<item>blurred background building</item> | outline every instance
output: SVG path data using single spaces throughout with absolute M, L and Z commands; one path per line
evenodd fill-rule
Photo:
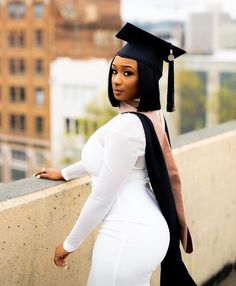
M 120 2 L 107 0 L 91 1 L 81 0 L 77 1 L 0 1 L 0 145 L 0 181 L 6 182 L 16 180 L 31 175 L 35 171 L 43 166 L 49 165 L 54 161 L 51 142 L 55 142 L 54 137 L 54 126 L 51 126 L 54 111 L 58 109 L 57 100 L 52 102 L 53 81 L 55 73 L 54 64 L 60 69 L 65 67 L 58 64 L 57 59 L 61 57 L 67 57 L 83 60 L 93 58 L 109 60 L 121 44 L 114 36 L 115 32 L 121 27 L 120 8 Z M 89 68 L 94 79 L 100 78 L 101 69 L 87 60 L 85 70 L 81 68 L 80 73 L 85 76 L 90 77 Z M 84 102 L 82 95 L 87 92 L 82 87 L 75 90 L 78 97 L 71 105 Z M 90 97 L 98 95 L 98 87 L 92 83 Z M 73 68 L 67 72 L 74 72 Z M 75 72 L 71 77 L 76 76 Z M 103 69 L 102 74 L 106 73 Z M 77 74 L 78 78 L 82 76 Z
M 175 68 L 177 74 L 176 79 L 176 112 L 173 114 L 165 114 L 168 119 L 172 136 L 198 129 L 212 126 L 225 121 L 236 118 L 236 21 L 232 19 L 228 13 L 223 12 L 221 4 L 212 4 L 206 7 L 206 11 L 195 13 L 190 13 L 185 21 L 171 21 L 164 20 L 158 23 L 152 22 L 135 23 L 143 28 L 158 36 L 183 48 L 187 51 L 187 55 L 178 59 Z M 166 103 L 165 93 L 166 94 L 167 83 L 165 79 L 161 79 L 162 97 L 162 105 L 164 110 Z M 169 71 L 164 70 L 165 75 Z
M 209 5 L 207 11 L 203 13 L 191 13 L 187 21 L 186 26 L 186 48 L 190 53 L 195 54 L 211 54 L 220 49 L 236 49 L 236 21 L 232 20 L 229 14 L 222 11 L 222 6 L 218 4 L 213 5 Z
M 81 150 L 89 134 L 93 133 L 98 128 L 98 119 L 95 113 L 92 117 L 88 114 L 87 106 L 94 103 L 96 107 L 99 103 L 98 97 L 106 93 L 105 87 L 107 86 L 107 75 L 109 67 L 109 61 L 103 58 L 82 60 L 67 58 L 58 58 L 51 63 L 51 75 L 50 79 L 51 93 L 51 152 L 52 165 L 57 166 L 61 166 L 80 159 Z

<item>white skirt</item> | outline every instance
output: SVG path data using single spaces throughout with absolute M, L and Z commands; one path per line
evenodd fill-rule
M 92 257 L 92 263 L 88 279 L 87 286 L 150 286 L 151 276 L 153 272 L 160 264 L 166 254 L 169 244 L 169 230 L 166 222 L 156 202 L 150 194 L 151 190 L 147 188 L 146 184 L 134 182 L 129 183 L 120 191 L 119 195 L 108 214 L 103 221 L 98 235 L 93 248 Z

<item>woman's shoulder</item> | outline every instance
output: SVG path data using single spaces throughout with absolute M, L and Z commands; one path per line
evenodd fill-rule
M 141 125 L 142 127 L 140 119 L 135 114 L 126 112 L 128 113 L 122 113 L 116 116 L 114 122 L 114 127 L 121 128 L 130 129 L 131 127 L 135 127 L 140 128 Z
M 115 117 L 109 129 L 110 129 L 109 132 L 111 134 L 118 133 L 124 136 L 133 137 L 144 137 L 144 132 L 142 124 L 140 120 L 135 114 L 129 113 L 122 113 L 124 114 L 120 114 Z

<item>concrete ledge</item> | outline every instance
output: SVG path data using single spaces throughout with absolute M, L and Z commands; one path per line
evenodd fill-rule
M 0 202 L 8 200 L 17 197 L 23 196 L 32 193 L 38 192 L 38 191 L 65 183 L 65 181 L 57 181 L 37 179 L 36 177 L 30 177 L 28 178 L 22 179 L 8 184 L 4 184 L 0 185 Z
M 197 142 L 214 137 L 218 135 L 223 135 L 221 134 L 227 133 L 231 131 L 236 131 L 236 120 L 235 120 L 233 121 L 232 121 L 221 124 L 215 126 L 210 128 L 206 128 L 195 131 L 194 131 L 177 136 L 173 141 L 172 144 L 173 149 L 174 149 L 190 144 Z

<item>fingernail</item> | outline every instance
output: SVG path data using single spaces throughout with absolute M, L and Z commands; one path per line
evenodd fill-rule
M 36 178 L 40 178 L 40 175 L 37 175 Z
M 67 264 L 65 267 L 64 265 L 64 269 L 68 269 L 68 268 Z

